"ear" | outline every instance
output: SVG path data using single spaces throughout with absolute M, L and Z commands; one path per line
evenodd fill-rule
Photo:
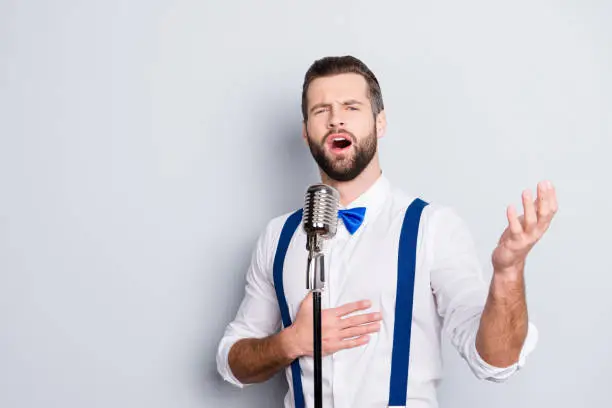
M 303 140 L 308 147 L 308 137 L 307 132 L 306 123 L 304 120 L 302 123 L 302 136 Z
M 376 122 L 377 136 L 378 138 L 382 138 L 385 134 L 387 125 L 386 114 L 384 110 L 383 110 L 377 115 Z

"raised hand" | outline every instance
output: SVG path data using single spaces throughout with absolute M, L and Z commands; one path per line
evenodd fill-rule
M 519 217 L 514 206 L 509 206 L 507 210 L 508 225 L 501 237 L 492 255 L 492 261 L 495 272 L 501 273 L 522 271 L 527 256 L 532 247 L 537 243 L 548 229 L 554 216 L 558 209 L 555 189 L 550 181 L 539 182 L 537 189 L 537 196 L 534 202 L 531 191 L 525 190 L 522 195 L 524 214 Z
M 369 334 L 380 330 L 381 313 L 360 314 L 348 317 L 352 313 L 368 309 L 371 305 L 369 301 L 363 300 L 350 303 L 334 308 L 322 310 L 321 314 L 322 356 L 329 355 L 343 349 L 352 348 L 367 344 L 369 340 Z M 313 306 L 312 294 L 309 293 L 302 302 L 292 327 L 293 333 L 292 342 L 297 351 L 297 356 L 313 356 L 314 352 L 313 341 L 313 316 L 312 312 Z

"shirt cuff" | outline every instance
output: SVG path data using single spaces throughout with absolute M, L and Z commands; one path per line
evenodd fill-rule
M 217 361 L 217 369 L 222 378 L 226 381 L 235 386 L 239 388 L 244 388 L 252 384 L 247 384 L 243 383 L 236 378 L 233 373 L 230 367 L 228 358 L 231 347 L 241 338 L 225 338 L 220 342 L 217 354 L 216 363 Z
M 490 364 L 483 360 L 476 348 L 476 335 L 472 341 L 470 351 L 473 371 L 478 378 L 496 382 L 504 382 L 525 365 L 527 356 L 534 350 L 538 341 L 539 334 L 535 325 L 529 322 L 528 326 L 527 335 L 522 348 L 517 362 L 507 367 L 497 367 Z

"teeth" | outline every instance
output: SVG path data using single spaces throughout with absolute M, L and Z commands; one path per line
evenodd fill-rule
M 341 137 L 337 137 L 332 140 L 337 141 L 343 141 L 348 139 Z

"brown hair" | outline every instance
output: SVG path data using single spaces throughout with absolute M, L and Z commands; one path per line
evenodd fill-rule
M 352 56 L 332 56 L 316 60 L 310 67 L 305 75 L 302 91 L 302 113 L 304 122 L 308 120 L 307 97 L 307 93 L 310 83 L 316 78 L 348 73 L 355 73 L 363 76 L 367 83 L 369 90 L 369 97 L 371 102 L 373 115 L 376 117 L 384 108 L 382 95 L 379 83 L 372 71 L 360 60 Z

